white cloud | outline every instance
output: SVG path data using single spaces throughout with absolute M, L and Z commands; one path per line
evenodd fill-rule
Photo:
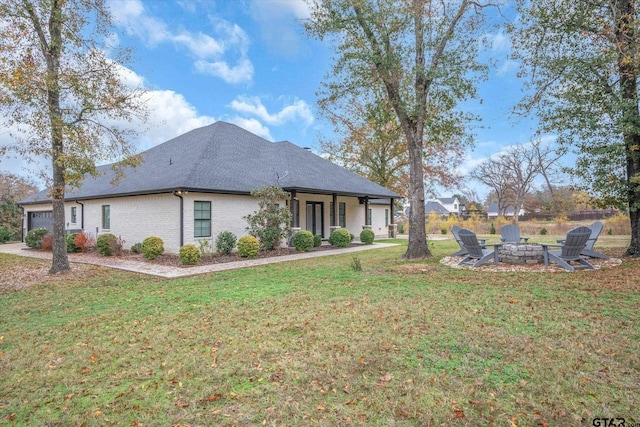
M 250 12 L 253 19 L 257 22 L 260 27 L 262 38 L 267 44 L 271 51 L 287 56 L 297 54 L 301 49 L 303 43 L 301 39 L 303 32 L 300 20 L 308 18 L 310 14 L 310 9 L 305 0 L 272 0 L 268 1 L 260 0 L 253 0 L 250 6 Z
M 511 50 L 511 43 L 510 38 L 506 35 L 502 29 L 495 34 L 489 36 L 491 43 L 491 49 L 496 52 L 507 52 Z
M 231 123 L 235 124 L 252 133 L 262 137 L 272 142 L 274 139 L 270 133 L 270 130 L 256 119 L 250 118 L 235 117 L 228 120 Z
M 127 33 L 139 38 L 146 44 L 151 47 L 164 43 L 172 43 L 177 46 L 185 48 L 194 59 L 195 69 L 199 72 L 210 74 L 220 78 L 229 83 L 247 83 L 253 80 L 254 68 L 247 55 L 250 42 L 249 38 L 241 27 L 218 18 L 211 18 L 214 36 L 200 32 L 195 33 L 185 30 L 175 32 L 168 28 L 166 23 L 148 14 L 140 0 L 111 0 L 111 8 L 114 18 L 114 22 L 125 29 Z M 229 64 L 228 56 L 235 56 L 237 64 L 233 65 Z
M 228 106 L 238 112 L 256 116 L 265 122 L 271 125 L 280 125 L 291 122 L 295 122 L 301 120 L 305 127 L 311 125 L 314 120 L 313 114 L 309 105 L 303 100 L 296 99 L 290 104 L 282 108 L 279 112 L 273 113 L 269 113 L 259 97 L 238 97 Z

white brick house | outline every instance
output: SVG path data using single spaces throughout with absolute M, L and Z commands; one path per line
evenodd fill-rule
M 292 196 L 283 202 L 290 208 L 294 218 L 291 225 L 328 238 L 332 227 L 342 226 L 357 236 L 366 224 L 377 234 L 386 234 L 389 223 L 393 222 L 393 200 L 400 196 L 289 142 L 272 143 L 231 124 L 217 122 L 211 125 L 194 130 L 143 152 L 141 166 L 125 171 L 125 177 L 113 186 L 111 165 L 102 166 L 98 177 L 87 177 L 80 188 L 67 190 L 65 208 L 66 228 L 70 231 L 81 230 L 93 236 L 108 232 L 124 239 L 126 248 L 152 235 L 163 238 L 166 251 L 175 253 L 183 245 L 205 239 L 213 242 L 221 231 L 231 231 L 239 237 L 246 234 L 246 223 L 243 217 L 257 210 L 257 201 L 248 193 L 265 185 L 279 185 Z M 24 232 L 39 226 L 48 226 L 51 222 L 51 202 L 46 190 L 19 202 L 24 210 Z

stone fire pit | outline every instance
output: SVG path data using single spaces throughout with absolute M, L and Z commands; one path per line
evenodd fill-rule
M 498 257 L 500 262 L 511 264 L 529 264 L 544 263 L 543 247 L 540 244 L 530 243 L 505 243 L 498 248 Z

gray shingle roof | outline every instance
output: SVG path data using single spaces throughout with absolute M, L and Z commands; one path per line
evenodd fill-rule
M 193 191 L 244 194 L 265 185 L 277 185 L 288 191 L 294 191 L 385 198 L 400 198 L 397 194 L 287 141 L 272 143 L 232 124 L 219 121 L 211 125 L 193 130 L 150 149 L 142 153 L 142 164 L 134 169 L 125 169 L 125 177 L 115 185 L 111 184 L 114 174 L 109 165 L 99 167 L 99 177 L 86 177 L 81 189 L 67 189 L 66 199 L 70 200 L 168 192 L 177 189 Z M 45 202 L 51 199 L 46 190 L 21 201 L 21 204 Z
M 449 215 L 449 211 L 437 201 L 428 201 L 425 205 L 425 214 L 429 216 L 429 213 L 434 212 L 439 215 Z

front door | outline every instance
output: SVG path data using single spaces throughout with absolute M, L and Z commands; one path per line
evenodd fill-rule
M 306 207 L 306 230 L 310 231 L 313 235 L 319 235 L 324 238 L 323 215 L 323 202 L 307 202 Z

